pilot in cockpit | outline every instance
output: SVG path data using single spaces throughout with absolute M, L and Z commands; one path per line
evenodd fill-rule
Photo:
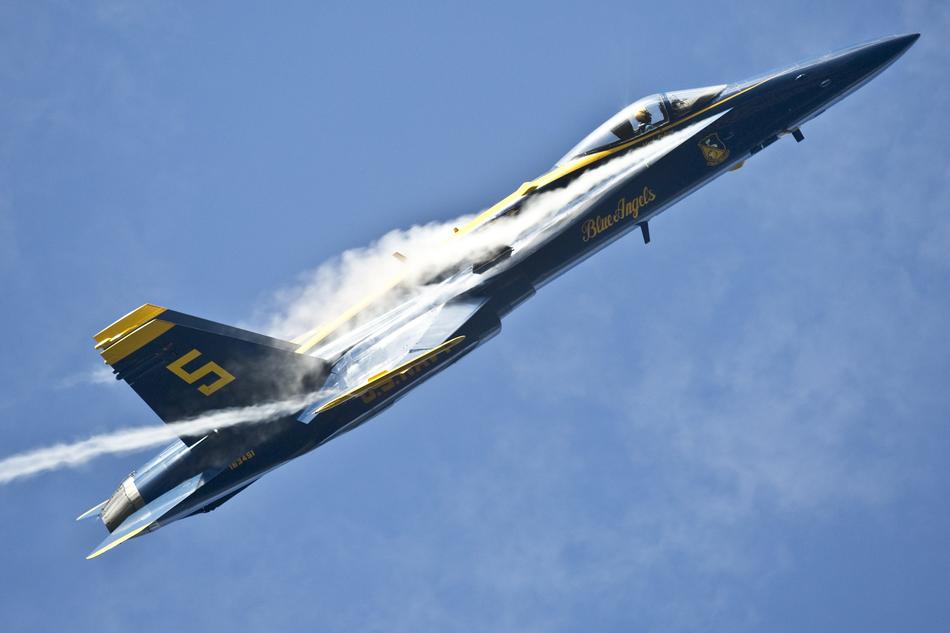
M 647 130 L 652 121 L 652 116 L 646 108 L 642 108 L 636 113 L 634 117 L 639 124 L 636 129 L 637 134 L 641 133 Z

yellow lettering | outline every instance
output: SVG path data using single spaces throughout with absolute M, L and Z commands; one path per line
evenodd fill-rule
M 655 200 L 656 194 L 646 185 L 640 195 L 629 201 L 624 198 L 619 199 L 615 210 L 608 215 L 589 218 L 581 224 L 581 238 L 583 242 L 588 242 L 609 229 L 623 220 L 631 217 L 636 220 L 639 216 L 639 211 Z

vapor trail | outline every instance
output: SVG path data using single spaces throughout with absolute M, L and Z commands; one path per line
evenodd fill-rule
M 451 221 L 419 225 L 403 230 L 393 230 L 366 247 L 348 250 L 302 276 L 297 286 L 280 290 L 275 297 L 276 305 L 252 324 L 250 329 L 261 329 L 278 338 L 290 339 L 338 315 L 367 295 L 380 294 L 380 299 L 362 309 L 359 315 L 339 329 L 339 333 L 357 327 L 395 307 L 422 286 L 432 273 L 448 269 L 458 262 L 476 258 L 502 246 L 511 245 L 520 250 L 543 238 L 552 226 L 579 213 L 617 183 L 647 167 L 724 114 L 723 112 L 701 120 L 586 172 L 566 186 L 531 197 L 518 215 L 483 226 L 458 240 L 447 240 L 454 228 L 463 226 L 475 216 L 464 216 Z M 398 293 L 382 294 L 394 278 L 402 279 Z M 392 255 L 397 252 L 409 257 L 406 263 Z
M 381 315 L 422 288 L 428 275 L 503 245 L 512 245 L 518 250 L 535 246 L 558 224 L 576 216 L 616 184 L 648 166 L 720 116 L 720 114 L 700 121 L 585 173 L 565 187 L 541 194 L 529 200 L 517 216 L 495 222 L 465 236 L 464 240 L 448 243 L 444 238 L 452 233 L 452 228 L 464 225 L 472 216 L 456 218 L 453 222 L 428 224 L 390 232 L 366 248 L 347 251 L 309 274 L 302 285 L 278 294 L 280 309 L 264 319 L 268 330 L 283 339 L 341 311 L 358 298 L 395 275 L 409 282 L 401 285 L 402 293 L 378 302 L 346 326 L 354 329 Z M 299 410 L 315 399 L 317 393 L 289 400 L 216 412 L 179 423 L 117 430 L 72 443 L 63 443 L 22 453 L 0 460 L 0 485 L 46 471 L 78 466 L 102 455 L 130 452 L 158 445 L 183 435 L 195 435 L 234 425 L 264 421 Z M 393 257 L 394 251 L 409 255 L 409 270 L 398 257 Z
M 130 452 L 162 444 L 182 435 L 196 435 L 239 424 L 264 421 L 299 410 L 314 398 L 315 394 L 303 397 L 248 407 L 224 410 L 173 424 L 123 429 L 98 435 L 73 443 L 63 443 L 25 452 L 0 460 L 0 485 L 43 472 L 68 467 L 76 467 L 102 455 Z

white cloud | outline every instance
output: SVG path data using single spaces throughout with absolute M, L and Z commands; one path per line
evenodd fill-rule
M 105 366 L 101 366 L 94 369 L 79 372 L 66 377 L 59 381 L 58 388 L 65 389 L 88 385 L 112 385 L 117 383 L 115 376 L 111 369 Z

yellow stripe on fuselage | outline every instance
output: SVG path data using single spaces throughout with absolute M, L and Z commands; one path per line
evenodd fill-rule
M 534 180 L 525 183 L 516 191 L 480 214 L 457 231 L 455 235 L 461 235 L 474 229 L 492 217 L 498 211 L 522 196 L 521 191 L 534 191 L 595 162 L 623 151 L 635 145 L 640 144 L 660 134 L 665 133 L 699 116 L 713 108 L 719 106 L 760 85 L 769 79 L 765 79 L 738 92 L 712 104 L 667 126 L 662 127 L 614 147 L 578 157 L 571 162 L 555 168 Z
M 660 134 L 665 133 L 761 85 L 771 78 L 766 78 L 726 98 L 711 104 L 677 121 L 614 147 L 579 157 L 569 163 L 555 168 L 532 181 L 525 182 L 518 189 L 484 211 L 463 226 L 456 229 L 451 237 L 459 237 L 477 228 L 492 218 L 502 209 L 539 188 L 547 185 L 602 159 L 624 151 L 635 145 L 642 143 Z M 296 353 L 305 353 L 376 300 L 401 283 L 404 279 L 404 275 L 397 275 L 382 289 L 362 299 L 333 320 L 298 337 L 294 340 L 302 342 Z

